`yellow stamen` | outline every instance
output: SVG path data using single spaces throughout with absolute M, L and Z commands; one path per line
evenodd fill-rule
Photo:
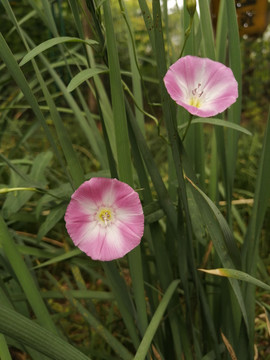
M 200 100 L 198 99 L 200 98 L 193 97 L 192 99 L 191 97 L 189 104 L 190 102 L 190 105 L 195 107 L 200 108 L 201 104 Z
M 111 221 L 113 217 L 112 212 L 110 209 L 106 208 L 102 208 L 99 212 L 98 215 L 99 221 L 100 219 L 102 223 L 103 222 L 105 226 L 109 225 L 109 224 Z

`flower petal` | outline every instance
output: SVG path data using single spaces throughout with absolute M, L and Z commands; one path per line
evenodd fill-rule
M 115 179 L 99 178 L 93 178 L 85 182 L 73 193 L 65 215 L 66 227 L 69 234 L 74 243 L 78 247 L 94 260 L 108 261 L 123 257 L 127 253 L 139 245 L 144 231 L 144 217 L 139 197 L 137 193 L 128 185 Z M 97 215 L 100 207 L 111 208 L 114 214 L 110 224 L 106 225 L 101 221 Z
M 231 69 L 220 63 L 206 58 L 201 58 L 188 55 L 180 59 L 170 67 L 164 78 L 164 82 L 168 92 L 174 101 L 194 115 L 205 117 L 213 116 L 223 111 L 236 101 L 238 94 L 238 86 Z M 192 106 L 194 95 L 199 101 L 199 107 Z M 197 96 L 195 91 L 198 91 Z

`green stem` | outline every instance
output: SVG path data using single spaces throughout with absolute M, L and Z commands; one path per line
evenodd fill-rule
M 182 139 L 182 141 L 183 143 L 186 136 L 192 121 L 193 117 L 193 115 L 192 114 L 188 114 L 190 115 L 188 123 L 186 127 L 185 132 Z
M 185 37 L 183 45 L 179 58 L 181 58 L 183 54 L 188 38 L 190 34 L 193 22 L 193 18 L 195 17 L 190 17 L 190 20 L 189 25 L 185 32 Z

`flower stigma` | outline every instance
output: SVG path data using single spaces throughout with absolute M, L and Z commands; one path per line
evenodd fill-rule
M 203 92 L 203 90 L 200 90 L 201 85 L 199 82 L 197 88 L 193 89 L 191 92 L 193 96 L 190 99 L 189 104 L 192 106 L 199 108 L 201 107 L 201 104 L 202 102 L 200 98 L 202 96 Z
M 102 208 L 98 210 L 97 217 L 102 225 L 106 227 L 110 225 L 113 219 L 113 213 L 111 209 L 107 208 Z

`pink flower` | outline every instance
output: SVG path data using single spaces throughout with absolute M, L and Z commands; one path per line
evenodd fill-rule
M 140 243 L 144 230 L 144 217 L 142 208 L 138 194 L 128 185 L 116 179 L 100 178 L 97 177 L 83 183 L 73 194 L 65 215 L 66 228 L 74 244 L 94 260 L 110 261 L 122 257 L 136 247 Z
M 178 104 L 182 106 L 192 114 L 201 117 L 210 117 L 222 112 L 235 102 L 238 96 L 238 85 L 230 68 L 218 62 L 205 58 L 201 58 L 193 56 L 185 56 L 174 63 L 167 72 L 164 78 L 164 82 L 168 92 L 173 100 Z

